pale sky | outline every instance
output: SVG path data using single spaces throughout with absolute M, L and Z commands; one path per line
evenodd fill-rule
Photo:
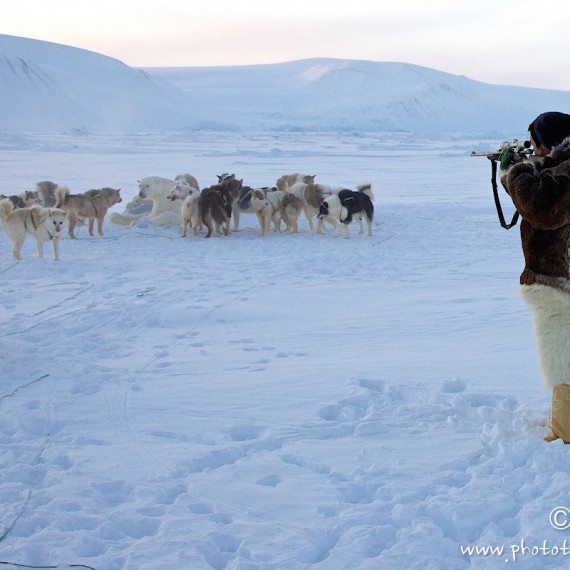
M 166 67 L 240 65 L 283 62 L 314 57 L 326 57 L 412 63 L 490 83 L 570 90 L 570 0 L 530 1 L 526 0 L 332 0 L 317 2 L 310 0 L 10 0 L 2 4 L 0 33 L 49 41 L 86 49 L 116 58 L 133 67 Z

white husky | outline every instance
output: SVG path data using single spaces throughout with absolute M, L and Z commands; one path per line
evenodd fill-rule
M 195 236 L 202 227 L 200 204 L 200 191 L 186 182 L 178 180 L 167 197 L 170 201 L 182 200 L 181 213 L 183 228 L 182 237 L 186 237 L 189 226 L 192 230 Z
M 67 218 L 66 212 L 60 209 L 43 207 L 38 205 L 26 208 L 14 209 L 12 203 L 9 199 L 2 199 L 0 203 L 0 216 L 5 234 L 12 244 L 12 251 L 14 259 L 21 260 L 21 250 L 25 240 L 26 234 L 31 234 L 36 238 L 38 254 L 43 259 L 44 243 L 52 240 L 55 260 L 59 260 L 59 252 L 60 244 L 63 233 L 62 229 Z

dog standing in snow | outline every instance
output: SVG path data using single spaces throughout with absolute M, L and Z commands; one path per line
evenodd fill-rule
M 120 195 L 120 189 L 106 188 L 90 190 L 80 194 L 71 194 L 67 187 L 56 187 L 55 192 L 56 202 L 55 207 L 63 210 L 67 213 L 69 224 L 68 232 L 71 239 L 75 239 L 74 231 L 79 219 L 84 218 L 88 219 L 89 236 L 94 236 L 94 224 L 96 219 L 98 226 L 98 235 L 103 236 L 103 222 L 108 210 L 114 205 L 123 201 Z
M 39 258 L 43 258 L 45 242 L 52 240 L 55 260 L 59 261 L 59 254 L 60 244 L 63 233 L 63 227 L 67 219 L 67 213 L 61 209 L 47 208 L 37 205 L 31 207 L 14 209 L 12 202 L 8 199 L 2 199 L 0 203 L 0 216 L 5 234 L 11 243 L 13 256 L 15 260 L 21 260 L 21 250 L 27 234 L 33 235 L 36 240 Z
M 344 228 L 346 239 L 350 238 L 349 226 L 355 217 L 360 222 L 360 235 L 364 232 L 362 221 L 363 216 L 366 219 L 368 228 L 368 236 L 372 236 L 372 224 L 374 216 L 374 204 L 373 206 L 374 195 L 370 184 L 365 184 L 358 187 L 358 191 L 346 190 L 342 190 L 337 194 L 333 194 L 324 199 L 320 206 L 318 216 L 320 225 L 325 219 L 335 225 L 334 236 L 337 237 L 341 227 Z M 340 224 L 335 223 L 338 220 Z
M 200 191 L 186 182 L 178 180 L 168 196 L 169 200 L 173 201 L 178 200 L 182 200 L 181 210 L 181 214 L 183 226 L 182 237 L 186 237 L 188 226 L 192 229 L 194 235 L 196 235 L 202 226 L 200 203 Z

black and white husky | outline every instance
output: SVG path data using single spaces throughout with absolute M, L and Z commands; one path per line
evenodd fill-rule
M 372 236 L 372 226 L 374 214 L 374 207 L 373 202 L 375 198 L 370 184 L 365 184 L 358 187 L 357 191 L 343 189 L 338 194 L 334 194 L 326 198 L 321 204 L 318 215 L 319 222 L 326 220 L 331 222 L 335 226 L 334 237 L 337 237 L 341 227 L 344 228 L 346 238 L 350 238 L 349 225 L 355 217 L 360 222 L 360 234 L 364 233 L 362 219 L 365 218 L 368 226 L 368 236 Z

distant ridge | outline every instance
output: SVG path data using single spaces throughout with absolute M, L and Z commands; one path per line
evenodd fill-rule
M 267 65 L 200 68 L 146 68 L 150 74 L 166 80 L 193 98 L 193 104 L 199 107 L 212 106 L 217 109 L 215 115 L 217 122 L 242 128 L 246 125 L 257 128 L 274 129 L 397 131 L 425 133 L 520 133 L 536 115 L 545 110 L 559 109 L 570 112 L 570 92 L 488 84 L 412 64 L 319 58 Z
M 108 132 L 159 131 L 177 129 L 210 129 L 234 131 L 327 131 L 408 132 L 422 134 L 468 133 L 498 135 L 519 134 L 537 114 L 548 109 L 570 112 L 570 92 L 488 84 L 412 64 L 319 58 L 265 65 L 219 67 L 157 68 L 134 69 L 113 58 L 69 46 L 0 34 L 0 132 L 47 132 L 77 130 Z

